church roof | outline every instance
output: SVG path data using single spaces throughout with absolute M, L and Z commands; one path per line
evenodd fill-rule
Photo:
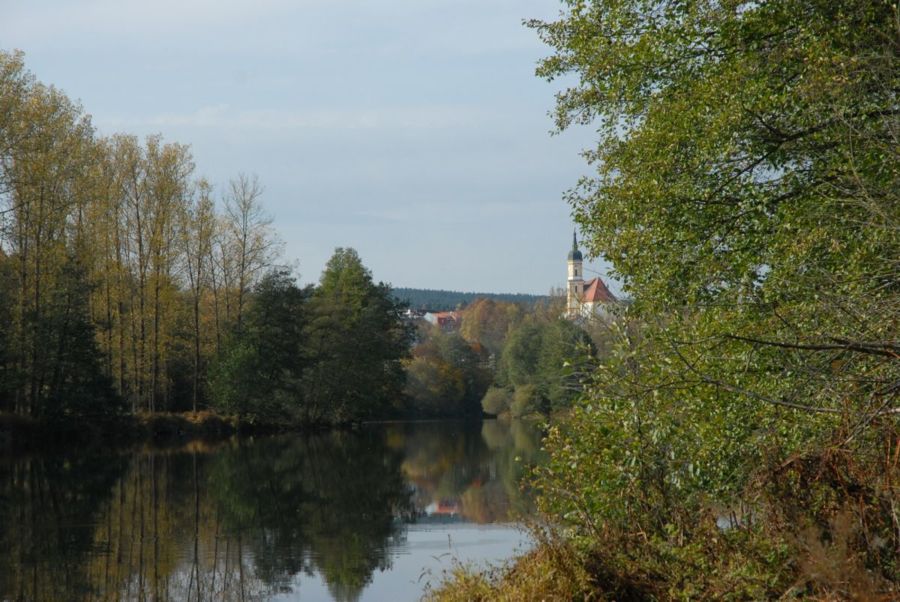
M 599 277 L 586 282 L 583 295 L 582 302 L 587 303 L 612 303 L 618 301 Z

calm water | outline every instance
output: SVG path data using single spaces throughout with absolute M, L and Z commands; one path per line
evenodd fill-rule
M 512 524 L 518 514 L 529 512 L 530 502 L 517 483 L 525 465 L 537 461 L 539 434 L 526 424 L 487 422 L 482 424 L 426 423 L 368 426 L 358 431 L 272 437 L 210 445 L 196 443 L 175 451 L 144 450 L 130 453 L 75 450 L 65 455 L 37 455 L 0 461 L 0 600 L 414 600 L 456 562 L 503 561 L 527 546 L 527 538 Z

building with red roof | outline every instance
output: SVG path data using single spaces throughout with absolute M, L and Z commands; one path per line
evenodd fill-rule
M 446 312 L 429 312 L 424 315 L 425 320 L 438 327 L 445 332 L 452 332 L 458 330 L 462 321 L 462 313 L 455 311 L 448 311 Z

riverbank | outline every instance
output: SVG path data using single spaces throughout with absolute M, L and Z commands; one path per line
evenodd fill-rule
M 47 419 L 40 419 L 0 412 L 0 451 L 28 451 L 60 448 L 73 445 L 97 445 L 123 447 L 146 443 L 158 445 L 177 445 L 194 440 L 211 442 L 223 440 L 237 435 L 242 436 L 288 433 L 317 432 L 329 429 L 346 429 L 369 423 L 474 421 L 481 421 L 484 417 L 424 417 L 400 416 L 378 420 L 335 423 L 321 422 L 268 422 L 205 410 L 197 412 L 161 412 L 130 415 Z
M 557 538 L 548 538 L 546 532 L 532 530 L 530 534 L 536 543 L 531 550 L 513 559 L 510 563 L 487 570 L 460 563 L 443 575 L 444 581 L 428 591 L 424 597 L 425 602 L 461 602 L 537 600 L 577 600 L 604 599 L 602 592 L 593 582 L 585 565 L 572 548 Z
M 646 531 L 593 516 L 583 505 L 584 516 L 574 518 L 543 514 L 543 520 L 557 523 L 556 529 L 531 528 L 534 547 L 505 565 L 486 570 L 482 567 L 459 565 L 444 575 L 442 580 L 425 598 L 430 602 L 514 600 L 661 600 L 712 599 L 897 600 L 900 588 L 897 576 L 897 547 L 891 542 L 897 531 L 896 507 L 900 446 L 893 432 L 883 442 L 884 457 L 861 457 L 837 448 L 797 455 L 785 461 L 764 462 L 741 496 L 742 503 L 728 509 L 712 504 L 692 508 L 683 503 L 668 506 L 666 516 L 681 521 L 679 528 L 671 521 L 665 535 L 648 536 Z
M 176 413 L 144 413 L 133 415 L 109 416 L 86 418 L 63 418 L 43 420 L 0 412 L 0 450 L 21 451 L 78 445 L 128 446 L 138 443 L 179 443 L 193 439 L 210 440 L 220 440 L 236 435 L 264 434 L 319 429 L 317 425 L 273 423 L 246 420 L 234 415 L 224 415 L 209 411 Z

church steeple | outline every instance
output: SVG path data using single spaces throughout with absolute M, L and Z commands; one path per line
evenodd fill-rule
M 573 239 L 572 248 L 568 255 L 568 261 L 576 261 L 581 262 L 583 258 L 577 244 L 577 237 L 576 232 L 573 228 Z
M 578 248 L 577 239 L 577 233 L 573 229 L 573 235 L 572 248 L 568 254 L 567 261 L 568 272 L 567 287 L 567 315 L 573 318 L 579 315 L 582 295 L 584 290 L 583 269 L 583 259 L 582 254 Z
M 573 231 L 572 248 L 568 255 L 567 265 L 568 269 L 567 290 L 567 302 L 566 317 L 573 320 L 578 320 L 606 313 L 608 307 L 618 301 L 600 277 L 584 281 L 583 262 L 583 256 L 578 247 L 577 231 Z

